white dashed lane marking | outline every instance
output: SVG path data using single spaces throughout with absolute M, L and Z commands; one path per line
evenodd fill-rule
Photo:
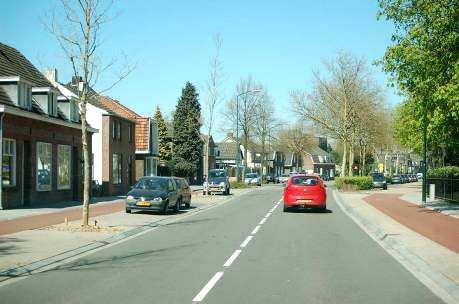
M 253 235 L 257 233 L 260 228 L 260 225 L 256 226 L 253 230 L 251 234 Z
M 224 274 L 223 272 L 217 272 L 209 281 L 201 290 L 193 299 L 192 301 L 195 302 L 201 302 L 207 294 L 214 286 Z
M 231 256 L 225 263 L 223 266 L 225 267 L 229 267 L 239 255 L 242 251 L 243 250 L 237 249 L 239 250 L 235 250 L 234 252 Z

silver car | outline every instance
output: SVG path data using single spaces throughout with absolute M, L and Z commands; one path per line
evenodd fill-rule
M 261 177 L 259 177 L 257 173 L 247 173 L 245 176 L 244 183 L 248 185 L 252 185 L 261 186 Z

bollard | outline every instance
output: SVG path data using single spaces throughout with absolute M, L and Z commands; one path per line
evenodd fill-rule
M 430 184 L 429 187 L 429 196 L 430 200 L 433 200 L 431 201 L 435 200 L 435 184 Z
M 68 217 L 66 217 L 65 216 L 64 221 L 67 227 L 68 225 Z

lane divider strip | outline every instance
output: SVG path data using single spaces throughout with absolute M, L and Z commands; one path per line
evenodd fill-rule
M 235 250 L 233 254 L 228 259 L 223 266 L 225 267 L 229 267 L 239 255 L 242 251 L 243 250 L 237 249 L 239 250 Z
M 214 286 L 220 279 L 223 276 L 224 272 L 217 272 L 209 281 L 201 290 L 193 299 L 192 302 L 201 302 L 207 294 Z
M 250 241 L 253 237 L 251 234 L 250 236 L 248 236 L 240 246 L 241 247 L 243 248 L 247 246 Z
M 259 225 L 255 227 L 251 233 L 253 235 L 257 233 L 261 226 Z

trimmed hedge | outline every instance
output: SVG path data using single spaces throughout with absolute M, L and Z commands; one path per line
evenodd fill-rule
M 365 190 L 372 189 L 373 185 L 371 176 L 356 176 L 354 177 L 336 177 L 335 180 L 335 184 L 338 189 L 343 190 Z
M 452 178 L 459 178 L 459 167 L 455 166 L 445 166 L 447 167 L 442 167 L 428 170 L 427 175 L 428 177 L 439 178 L 443 177 Z

